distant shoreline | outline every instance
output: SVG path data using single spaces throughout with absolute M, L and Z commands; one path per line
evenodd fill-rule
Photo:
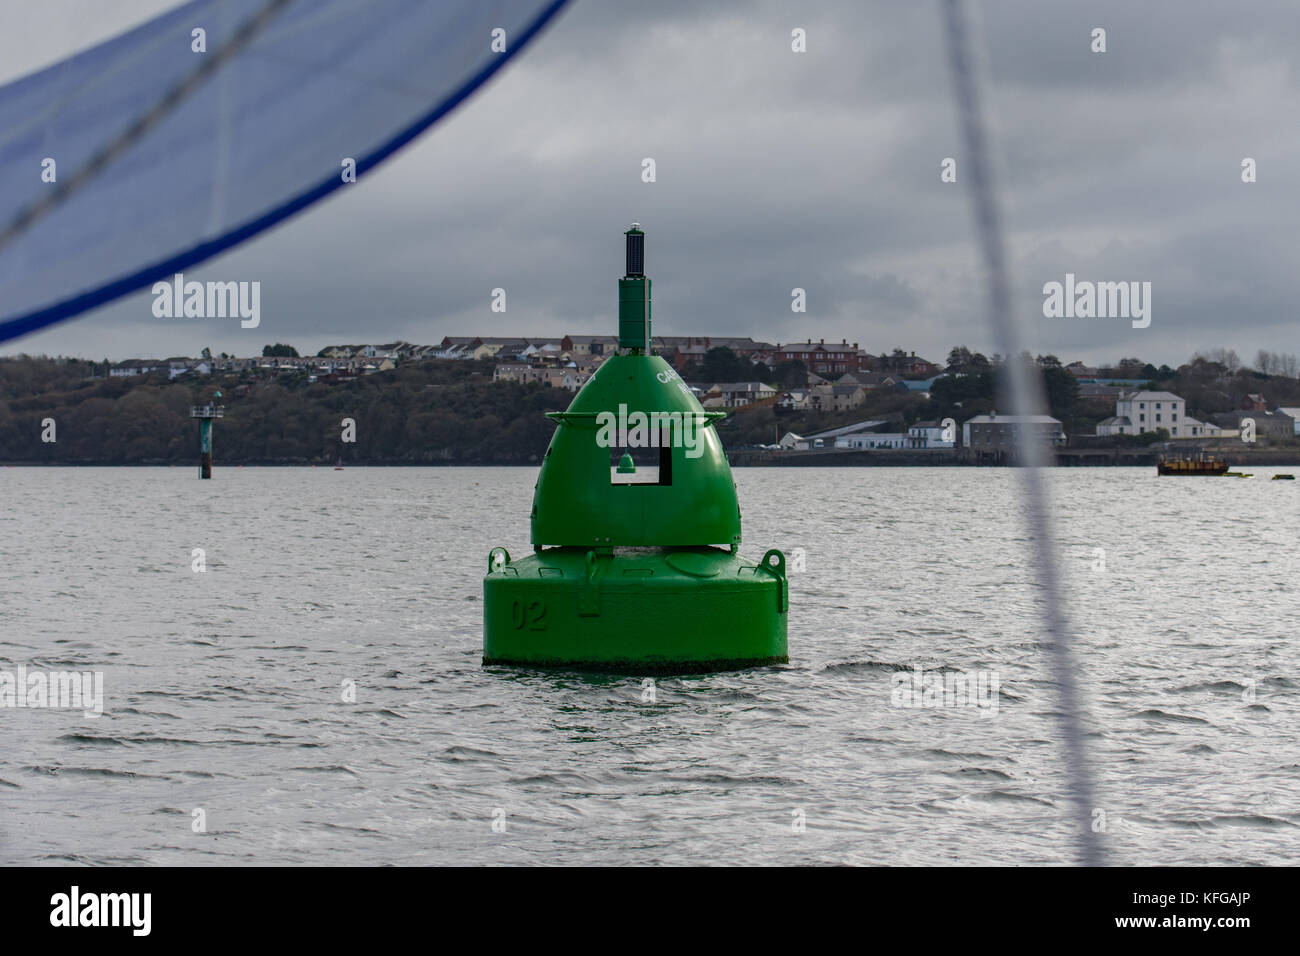
M 727 454 L 733 467 L 1018 467 L 1014 462 L 975 459 L 959 450 L 847 450 L 783 451 L 741 449 Z M 1053 451 L 1054 459 L 1049 467 L 1070 468 L 1122 467 L 1154 468 L 1162 455 L 1159 450 L 1144 448 L 1066 448 Z M 1271 449 L 1257 448 L 1234 451 L 1215 449 L 1215 453 L 1226 458 L 1232 467 L 1300 466 L 1300 452 L 1293 449 Z
M 748 456 L 728 462 L 732 468 L 959 468 L 995 469 L 1018 468 L 1018 464 L 1002 462 L 977 462 L 949 456 L 918 461 L 915 456 L 887 457 L 879 453 L 862 452 L 839 455 L 797 456 L 791 455 L 760 459 Z M 116 469 L 155 468 L 198 469 L 198 460 L 182 463 L 160 462 L 82 462 L 0 461 L 0 468 L 112 468 Z M 540 468 L 540 462 L 408 462 L 359 461 L 344 463 L 342 471 L 358 468 Z M 217 462 L 213 464 L 213 471 L 265 468 L 317 469 L 332 471 L 336 469 L 336 462 L 273 461 Z M 1228 456 L 1230 466 L 1235 469 L 1246 467 L 1300 467 L 1300 454 L 1287 453 L 1273 457 Z M 1154 455 L 1149 462 L 1129 460 L 1081 463 L 1056 461 L 1046 467 L 1066 470 L 1093 468 L 1129 468 L 1154 469 L 1157 459 Z

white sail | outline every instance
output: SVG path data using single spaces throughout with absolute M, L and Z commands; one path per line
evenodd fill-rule
M 368 172 L 459 104 L 539 33 L 566 0 L 211 0 L 193 0 L 137 28 L 0 89 L 0 341 L 52 324 L 166 278 L 256 235 Z

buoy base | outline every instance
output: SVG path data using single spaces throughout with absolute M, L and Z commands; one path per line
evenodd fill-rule
M 550 548 L 512 563 L 504 549 L 493 549 L 484 583 L 484 664 L 641 674 L 694 673 L 787 663 L 788 586 L 782 552 L 770 550 L 759 565 L 717 547 L 592 549 L 577 547 Z
M 587 672 L 633 676 L 668 676 L 724 672 L 784 664 L 788 663 L 788 656 L 728 660 L 680 661 L 655 663 L 633 660 L 621 660 L 601 661 L 537 660 L 482 657 L 483 666 L 519 667 L 539 670 L 573 672 Z

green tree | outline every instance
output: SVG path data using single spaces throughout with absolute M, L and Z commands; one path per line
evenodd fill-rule
M 1043 369 L 1044 386 L 1051 415 L 1061 421 L 1068 430 L 1073 426 L 1074 419 L 1078 412 L 1079 385 L 1076 377 L 1058 366 Z
M 710 348 L 699 365 L 702 379 L 714 382 L 729 382 L 747 380 L 752 371 L 752 363 L 742 358 L 729 348 L 725 347 Z
M 808 371 L 804 361 L 797 359 L 779 362 L 768 375 L 773 384 L 785 388 L 800 387 L 806 385 L 808 381 Z

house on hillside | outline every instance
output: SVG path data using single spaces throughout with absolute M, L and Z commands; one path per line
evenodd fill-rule
M 778 394 L 775 408 L 778 413 L 789 413 L 798 409 L 807 393 L 807 389 L 797 388 L 783 391 Z
M 705 390 L 701 404 L 707 408 L 740 408 L 772 398 L 778 393 L 774 387 L 760 382 L 735 382 L 733 383 L 718 383 Z
M 205 376 L 211 374 L 212 368 L 210 360 L 196 360 L 188 358 L 181 357 L 168 360 L 169 381 L 184 375 L 193 374 Z
M 942 366 L 918 356 L 914 351 L 904 357 L 890 357 L 890 366 L 894 371 L 904 375 L 927 377 L 931 379 L 936 376 L 944 370 Z
M 861 371 L 855 376 L 863 387 L 870 389 L 883 389 L 898 388 L 901 380 L 897 374 L 882 372 L 873 372 Z
M 530 345 L 527 341 L 520 339 L 492 345 L 496 349 L 492 356 L 498 360 L 515 361 L 523 359 Z
M 617 336 L 603 335 L 565 335 L 559 343 L 562 354 L 580 366 L 593 357 L 603 358 L 617 351 Z
M 396 362 L 408 357 L 413 347 L 408 343 L 400 340 L 395 342 L 377 345 L 367 345 L 362 348 L 362 357 L 369 359 L 390 359 Z
M 861 367 L 861 360 L 857 342 L 850 344 L 845 341 L 838 345 L 833 343 L 827 347 L 824 339 L 816 343 L 808 342 L 778 345 L 773 349 L 772 360 L 774 365 L 786 361 L 801 361 L 808 370 L 823 375 L 837 375 L 846 372 L 857 372 Z
M 328 345 L 322 349 L 317 353 L 318 357 L 325 357 L 337 359 L 349 359 L 360 356 L 365 346 L 359 345 L 350 345 L 341 344 L 337 345 Z
M 812 411 L 841 411 L 859 407 L 866 401 L 867 390 L 864 386 L 856 384 L 818 384 L 808 390 L 798 405 L 799 410 Z
M 521 351 L 518 357 L 534 365 L 541 366 L 557 367 L 565 362 L 563 349 L 560 341 L 555 340 L 535 339 L 529 341 L 528 345 Z
M 139 375 L 145 375 L 155 372 L 168 370 L 169 366 L 165 361 L 156 360 L 129 359 L 112 365 L 109 371 L 110 377 L 127 377 Z
M 473 357 L 473 351 L 478 345 L 482 344 L 480 339 L 475 336 L 461 336 L 455 337 L 447 335 L 433 352 L 432 357 L 442 359 L 468 359 Z
M 656 353 L 666 358 L 671 354 L 675 356 L 674 366 L 679 368 L 688 362 L 700 362 L 713 348 L 727 348 L 737 355 L 750 361 L 770 364 L 775 347 L 771 343 L 756 341 L 749 337 L 723 336 L 652 336 L 652 346 Z
M 493 373 L 493 382 L 514 382 L 527 383 L 536 382 L 549 387 L 562 388 L 569 391 L 577 391 L 586 381 L 589 376 L 581 372 L 575 367 L 552 368 L 521 364 L 501 364 L 496 367 Z

